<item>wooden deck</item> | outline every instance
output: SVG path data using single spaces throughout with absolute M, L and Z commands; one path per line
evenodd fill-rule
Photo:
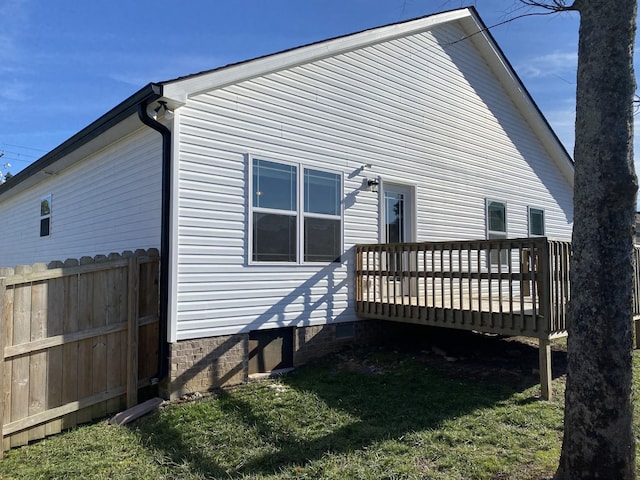
M 356 246 L 356 312 L 361 317 L 476 331 L 511 336 L 525 336 L 540 339 L 540 373 L 543 398 L 551 398 L 550 339 L 567 335 L 567 306 L 569 298 L 569 266 L 571 251 L 570 242 L 543 238 L 361 245 Z

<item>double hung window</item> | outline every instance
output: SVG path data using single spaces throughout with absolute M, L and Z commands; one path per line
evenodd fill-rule
M 289 262 L 293 263 L 338 261 L 341 253 L 342 245 L 342 215 L 341 211 L 342 179 L 340 174 L 308 168 L 295 164 L 288 164 L 253 158 L 251 158 L 251 253 L 250 257 L 252 262 Z

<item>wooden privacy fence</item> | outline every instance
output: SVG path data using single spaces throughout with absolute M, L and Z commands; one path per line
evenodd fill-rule
M 156 249 L 73 260 L 0 269 L 0 402 L 0 455 L 6 450 L 137 404 L 138 387 L 148 385 L 158 368 L 158 277 L 159 256 Z

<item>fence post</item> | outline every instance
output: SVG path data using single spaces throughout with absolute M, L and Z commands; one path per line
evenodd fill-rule
M 5 384 L 4 377 L 4 354 L 5 346 L 6 324 L 6 318 L 4 305 L 6 292 L 6 278 L 2 277 L 0 280 L 0 459 L 2 459 L 4 455 L 4 437 L 3 433 L 4 421 L 4 393 L 3 389 Z
M 127 407 L 128 409 L 138 404 L 138 343 L 139 327 L 138 323 L 139 303 L 139 273 L 138 256 L 133 255 L 129 258 L 128 269 L 128 308 L 127 373 L 126 397 Z

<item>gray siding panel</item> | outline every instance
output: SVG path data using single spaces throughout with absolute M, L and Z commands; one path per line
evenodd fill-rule
M 571 188 L 471 42 L 450 43 L 464 35 L 450 24 L 428 32 L 379 44 L 229 86 L 190 98 L 180 110 L 179 151 L 177 339 L 236 333 L 253 329 L 354 320 L 353 303 L 354 292 L 352 247 L 357 243 L 376 242 L 380 239 L 379 194 L 362 189 L 367 178 L 379 177 L 385 182 L 413 185 L 416 193 L 416 237 L 417 241 L 485 238 L 485 198 L 506 201 L 509 237 L 527 236 L 527 205 L 545 209 L 548 236 L 569 238 L 572 219 Z M 344 252 L 342 264 L 274 266 L 248 264 L 248 232 L 247 153 L 269 160 L 299 162 L 307 166 L 343 172 L 344 184 Z M 370 162 L 372 169 L 360 168 Z

